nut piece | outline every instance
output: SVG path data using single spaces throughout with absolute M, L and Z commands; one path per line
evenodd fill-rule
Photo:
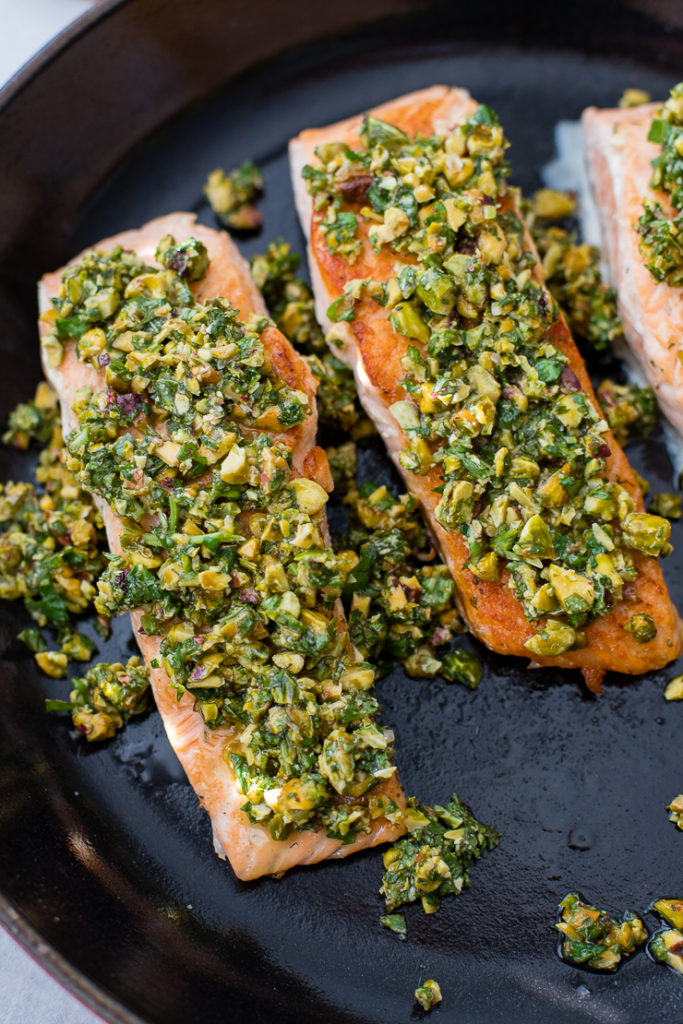
M 299 509 L 307 514 L 312 515 L 318 512 L 325 505 L 328 500 L 328 495 L 324 488 L 317 482 L 303 478 L 298 478 L 292 482 L 292 486 Z
M 229 483 L 247 483 L 249 476 L 249 467 L 246 452 L 241 446 L 235 445 L 231 450 L 223 461 L 220 471 L 220 476 L 223 481 Z

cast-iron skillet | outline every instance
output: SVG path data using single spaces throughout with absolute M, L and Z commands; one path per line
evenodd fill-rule
M 16 937 L 58 978 L 112 1022 L 403 1022 L 420 1017 L 411 992 L 427 976 L 440 980 L 445 999 L 433 1019 L 464 1024 L 504 1022 L 646 1024 L 683 1022 L 683 979 L 639 954 L 614 976 L 582 973 L 557 959 L 553 929 L 558 899 L 573 888 L 612 911 L 642 910 L 655 896 L 683 896 L 683 836 L 668 822 L 665 806 L 683 787 L 680 753 L 683 706 L 664 703 L 663 684 L 679 667 L 636 680 L 611 676 L 600 698 L 588 696 L 577 673 L 529 670 L 466 641 L 483 656 L 486 676 L 475 694 L 442 682 L 412 681 L 397 669 L 379 685 L 385 718 L 397 731 L 397 758 L 406 789 L 427 801 L 444 800 L 453 788 L 505 834 L 501 846 L 474 869 L 472 889 L 430 918 L 409 910 L 407 943 L 379 927 L 381 852 L 241 885 L 212 851 L 209 825 L 170 750 L 156 713 L 94 751 L 71 737 L 67 725 L 42 711 L 44 696 L 67 693 L 69 684 L 41 677 L 15 635 L 27 620 L 20 607 L 5 605 L 0 633 L 3 664 L 0 730 L 0 916 Z M 511 141 L 515 180 L 527 190 L 538 184 L 538 168 L 552 156 L 554 124 L 592 104 L 613 104 L 627 84 L 647 88 L 660 98 L 681 75 L 682 35 L 675 2 L 654 4 L 650 16 L 633 4 L 392 3 L 387 0 L 348 0 L 343 4 L 230 3 L 225 0 L 140 0 L 100 5 L 23 70 L 0 97 L 0 400 L 3 414 L 30 394 L 39 376 L 34 295 L 35 279 L 99 238 L 174 209 L 193 209 L 213 224 L 200 192 L 207 171 L 251 157 L 266 169 L 263 235 L 243 246 L 249 254 L 280 233 L 301 249 L 285 161 L 286 139 L 303 127 L 332 120 L 412 89 L 439 82 L 463 85 L 499 111 Z M 633 461 L 657 490 L 671 485 L 671 468 L 659 435 L 632 448 Z M 675 552 L 664 566 L 674 597 L 683 603 L 683 529 L 674 525 Z M 132 649 L 128 625 L 121 620 L 100 656 L 114 660 Z M 361 459 L 365 476 L 393 478 L 381 449 L 370 446 Z M 0 456 L 2 479 L 29 474 L 30 462 L 4 450 Z M 608 360 L 594 372 L 619 372 Z

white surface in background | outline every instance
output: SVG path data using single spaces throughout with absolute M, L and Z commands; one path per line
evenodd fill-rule
M 101 1020 L 84 1007 L 55 981 L 24 952 L 4 930 L 0 927 L 0 1024 L 98 1024 Z M 26 61 L 72 21 L 93 5 L 89 0 L 0 0 L 0 87 L 15 74 Z
M 0 0 L 0 86 L 4 84 L 24 63 L 73 20 L 94 5 L 90 0 Z

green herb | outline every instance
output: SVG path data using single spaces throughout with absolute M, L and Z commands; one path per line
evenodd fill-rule
M 634 953 L 638 947 L 644 943 L 648 934 L 642 922 L 635 914 L 627 911 L 622 921 L 612 918 L 606 912 L 583 902 L 575 893 L 570 893 L 560 902 L 561 920 L 555 926 L 563 934 L 562 957 L 572 964 L 585 965 L 595 970 L 612 971 L 625 958 Z

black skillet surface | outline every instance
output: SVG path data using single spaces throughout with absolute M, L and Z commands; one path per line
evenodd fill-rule
M 473 888 L 430 918 L 408 910 L 409 941 L 402 943 L 379 926 L 381 853 L 291 872 L 288 878 L 241 885 L 212 853 L 210 829 L 153 713 L 98 750 L 88 750 L 42 710 L 43 698 L 69 689 L 38 674 L 14 635 L 27 621 L 19 607 L 4 605 L 0 632 L 3 666 L 0 738 L 0 918 L 43 964 L 111 1021 L 395 1023 L 421 1019 L 411 992 L 427 976 L 439 979 L 445 997 L 433 1020 L 477 1024 L 500 1022 L 646 1024 L 683 1022 L 683 980 L 639 954 L 614 976 L 580 972 L 558 961 L 552 927 L 558 900 L 572 888 L 614 912 L 643 909 L 654 897 L 683 895 L 683 837 L 667 820 L 665 806 L 683 787 L 680 751 L 683 706 L 663 702 L 663 685 L 681 666 L 637 680 L 611 676 L 601 697 L 588 696 L 576 673 L 529 671 L 466 640 L 483 658 L 486 676 L 475 694 L 439 681 L 412 681 L 396 670 L 379 684 L 385 720 L 397 730 L 397 757 L 405 787 L 427 801 L 444 800 L 453 788 L 505 835 L 500 847 L 473 870 Z M 280 233 L 301 248 L 286 167 L 285 142 L 302 127 L 335 119 L 406 91 L 441 81 L 465 86 L 500 113 L 511 141 L 515 181 L 528 189 L 538 184 L 538 168 L 552 156 L 553 124 L 590 104 L 613 104 L 626 84 L 648 88 L 658 97 L 680 76 L 681 34 L 619 5 L 577 5 L 573 14 L 499 4 L 406 16 L 410 4 L 346 3 L 343 11 L 261 4 L 138 1 L 102 7 L 26 72 L 0 105 L 0 258 L 1 412 L 30 394 L 39 374 L 32 281 L 96 239 L 174 209 L 196 209 L 202 221 L 213 222 L 200 194 L 206 171 L 251 157 L 265 168 L 264 231 L 242 247 L 248 255 Z M 671 485 L 671 468 L 659 435 L 629 452 L 656 491 Z M 682 607 L 683 527 L 674 524 L 675 551 L 664 566 L 674 596 Z M 387 459 L 372 445 L 360 460 L 366 477 L 391 479 Z M 124 620 L 100 654 L 111 661 L 133 650 Z M 2 451 L 1 478 L 25 476 L 29 462 Z M 152 130 L 192 102 L 191 108 L 151 135 Z M 378 27 L 368 24 L 388 10 L 396 13 Z M 285 49 L 322 35 L 318 46 Z M 227 81 L 211 99 L 197 100 Z

